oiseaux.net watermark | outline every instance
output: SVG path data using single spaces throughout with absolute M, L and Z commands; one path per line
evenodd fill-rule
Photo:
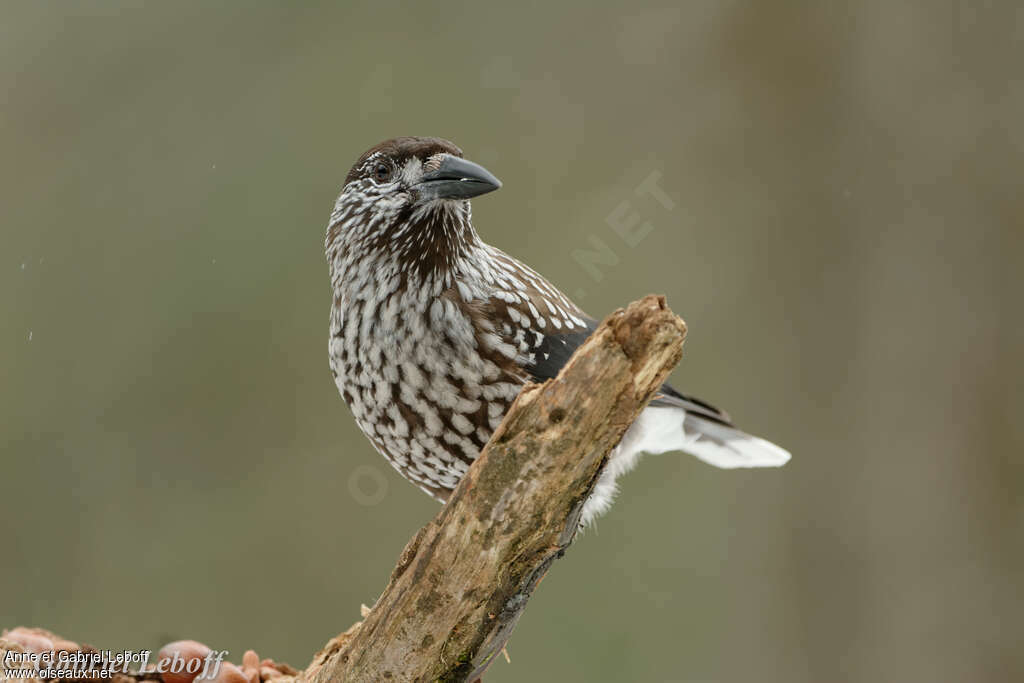
M 128 675 L 139 672 L 163 674 L 191 674 L 196 681 L 213 679 L 217 676 L 228 651 L 212 651 L 204 658 L 185 658 L 176 652 L 172 656 L 159 659 L 153 667 L 149 665 L 151 650 L 129 650 L 117 651 L 107 650 L 84 652 L 55 651 L 35 652 L 17 652 L 8 650 L 5 654 L 0 673 L 0 680 L 37 679 L 109 679 L 118 674 Z

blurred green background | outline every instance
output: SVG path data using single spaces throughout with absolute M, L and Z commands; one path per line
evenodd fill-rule
M 239 660 L 246 647 L 299 666 L 373 602 L 408 537 L 438 510 L 434 502 L 396 475 L 358 432 L 330 377 L 326 357 L 329 290 L 322 245 L 328 214 L 349 166 L 367 147 L 396 134 L 450 138 L 504 181 L 503 190 L 473 202 L 483 238 L 524 259 L 598 316 L 649 292 L 663 293 L 691 329 L 676 385 L 727 408 L 741 425 L 790 448 L 794 461 L 779 471 L 717 471 L 683 455 L 649 458 L 624 481 L 618 504 L 547 576 L 488 681 L 1005 681 L 1024 678 L 1024 482 L 1022 270 L 1024 263 L 1024 9 L 1012 2 L 872 2 L 693 2 L 680 6 L 573 2 L 553 5 L 148 2 L 4 3 L 0 31 L 2 413 L 0 626 L 39 625 L 96 647 L 141 649 L 179 638 L 197 638 Z M 616 210 L 636 214 L 652 228 L 630 247 L 608 225 Z M 672 210 L 635 190 L 652 173 L 672 201 Z M 580 249 L 607 251 L 596 272 L 578 262 Z

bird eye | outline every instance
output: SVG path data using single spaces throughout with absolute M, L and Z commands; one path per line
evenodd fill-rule
M 373 173 L 375 179 L 380 182 L 385 182 L 391 177 L 391 168 L 386 164 L 381 163 L 374 168 Z

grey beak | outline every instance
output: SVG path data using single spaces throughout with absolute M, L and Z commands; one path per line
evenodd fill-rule
M 467 199 L 499 189 L 502 184 L 496 177 L 480 165 L 453 155 L 445 154 L 438 169 L 424 174 L 420 182 L 414 186 L 424 199 Z

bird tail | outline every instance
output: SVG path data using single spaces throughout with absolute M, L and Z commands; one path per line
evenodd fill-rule
M 719 468 L 777 467 L 785 464 L 791 457 L 787 451 L 765 440 L 747 434 L 726 423 L 728 417 L 719 411 L 709 414 L 711 409 L 707 404 L 697 403 L 686 397 L 662 397 L 645 408 L 626 432 L 611 456 L 582 511 L 581 524 L 585 527 L 609 507 L 615 495 L 617 478 L 632 468 L 643 453 L 657 454 L 672 451 L 682 451 Z
M 703 418 L 674 405 L 651 405 L 643 411 L 635 424 L 627 433 L 623 440 L 626 451 L 637 454 L 644 452 L 655 454 L 672 451 L 682 451 L 716 467 L 728 469 L 736 468 L 775 467 L 785 464 L 791 457 L 786 450 L 765 440 L 748 434 L 730 425 Z
M 707 463 L 720 468 L 778 467 L 788 462 L 791 456 L 789 452 L 766 440 L 750 435 L 735 428 L 709 421 L 687 414 L 683 422 L 685 444 L 680 446 L 680 450 L 690 454 Z

